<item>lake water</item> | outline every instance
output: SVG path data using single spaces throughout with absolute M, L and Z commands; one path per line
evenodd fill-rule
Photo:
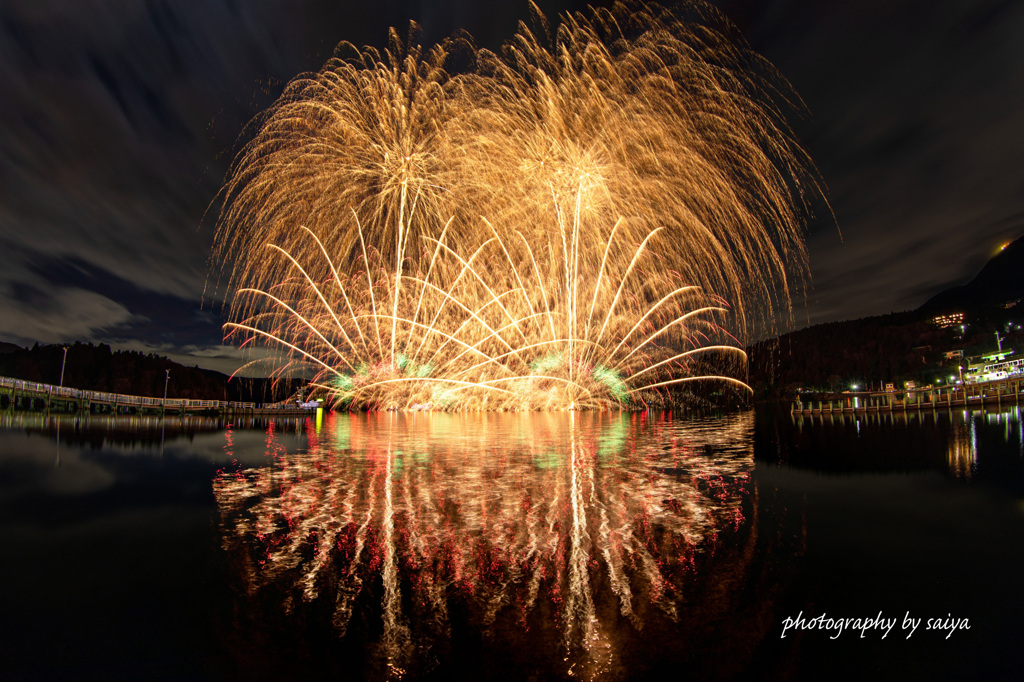
M 1024 436 L 1018 411 L 802 419 L 764 410 L 701 416 L 677 412 L 549 414 L 328 414 L 297 421 L 13 416 L 0 416 L 0 679 L 535 679 L 787 679 L 1018 678 L 1024 604 Z

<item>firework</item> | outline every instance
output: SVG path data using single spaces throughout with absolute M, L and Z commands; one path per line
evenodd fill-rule
M 789 305 L 789 277 L 803 272 L 799 189 L 809 167 L 760 81 L 744 73 L 768 71 L 764 63 L 705 28 L 629 6 L 565 17 L 555 33 L 523 27 L 498 54 L 475 49 L 463 38 L 426 51 L 395 34 L 384 53 L 348 45 L 318 73 L 297 78 L 267 115 L 256 137 L 240 154 L 229 179 L 218 239 L 220 257 L 232 266 L 229 335 L 284 350 L 277 372 L 313 372 L 313 383 L 336 405 L 396 409 L 528 409 L 629 407 L 668 400 L 669 389 L 709 377 L 733 386 L 746 358 L 740 349 L 754 309 L 768 318 Z M 453 54 L 471 65 L 456 73 L 445 70 Z

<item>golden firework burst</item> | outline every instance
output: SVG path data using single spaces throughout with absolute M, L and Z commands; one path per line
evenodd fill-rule
M 243 149 L 230 175 L 218 235 L 218 256 L 232 266 L 229 334 L 284 350 L 278 371 L 307 370 L 334 403 L 375 408 L 515 409 L 612 407 L 665 400 L 665 389 L 705 378 L 737 384 L 735 368 L 745 361 L 741 346 L 755 312 L 764 320 L 789 309 L 791 275 L 805 274 L 800 189 L 811 168 L 767 91 L 764 62 L 704 26 L 684 23 L 672 15 L 619 5 L 564 17 L 553 34 L 540 16 L 533 31 L 525 25 L 499 53 L 473 49 L 462 37 L 426 50 L 394 33 L 385 52 L 348 45 L 318 73 L 297 78 L 268 114 L 255 139 Z M 453 53 L 471 56 L 471 67 L 450 74 L 445 63 Z M 726 359 L 709 370 L 706 359 Z

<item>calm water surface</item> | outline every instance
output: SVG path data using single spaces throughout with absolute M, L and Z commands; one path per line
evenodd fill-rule
M 1018 678 L 1024 604 L 1024 442 L 1019 413 L 944 412 L 880 418 L 792 419 L 789 415 L 764 410 L 712 416 L 656 412 L 637 414 L 329 414 L 304 420 L 247 420 L 229 424 L 206 419 L 0 417 L 0 606 L 0 679 L 775 679 Z M 888 624 L 860 629 L 880 615 Z

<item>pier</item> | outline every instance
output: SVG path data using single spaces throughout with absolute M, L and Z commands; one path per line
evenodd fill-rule
M 1020 405 L 1024 375 L 987 382 L 948 386 L 907 389 L 899 391 L 850 392 L 832 396 L 827 399 L 803 401 L 799 399 L 791 404 L 791 415 L 863 414 L 886 413 L 968 407 Z
M 124 415 L 158 414 L 195 415 L 305 414 L 311 410 L 297 405 L 277 404 L 262 406 L 249 402 L 147 397 L 77 389 L 21 380 L 0 376 L 0 409 L 6 412 L 38 412 L 68 414 L 82 413 Z

